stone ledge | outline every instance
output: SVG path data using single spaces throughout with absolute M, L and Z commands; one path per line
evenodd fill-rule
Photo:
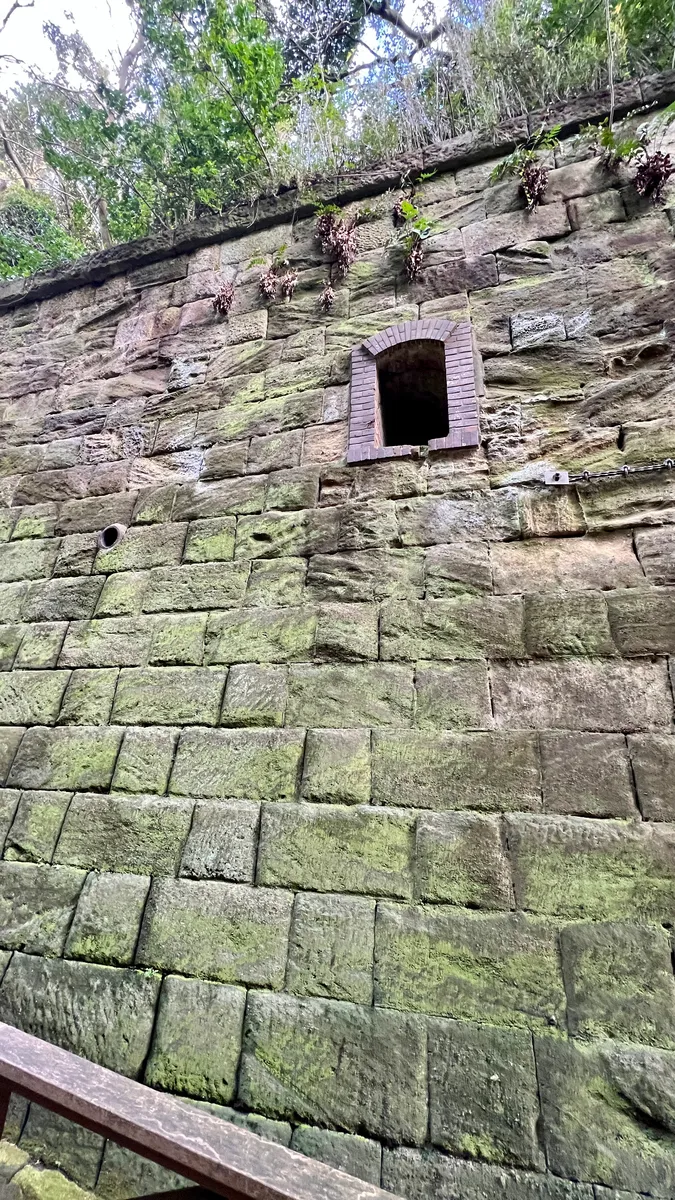
M 399 187 L 403 175 L 413 178 L 431 169 L 441 172 L 456 170 L 507 153 L 542 125 L 561 124 L 564 136 L 576 132 L 582 124 L 607 117 L 610 109 L 610 92 L 602 90 L 555 103 L 529 114 L 504 120 L 494 131 L 470 132 L 362 170 L 313 181 L 311 201 L 297 188 L 283 186 L 276 195 L 261 195 L 251 204 L 233 206 L 221 215 L 216 214 L 103 251 L 66 266 L 26 278 L 0 283 L 0 311 L 45 299 L 85 285 L 102 283 L 107 278 L 222 241 L 286 222 L 291 222 L 312 216 L 318 200 L 342 205 Z M 636 107 L 666 105 L 675 99 L 675 71 L 667 71 L 615 86 L 615 116 L 621 117 Z

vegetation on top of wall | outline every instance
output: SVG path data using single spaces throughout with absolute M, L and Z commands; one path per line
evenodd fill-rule
M 675 63 L 675 0 L 469 0 L 442 0 L 411 15 L 383 0 L 201 0 L 126 0 L 136 22 L 134 41 L 115 67 L 98 62 L 78 31 L 47 23 L 43 29 L 58 58 L 58 72 L 50 77 L 34 68 L 0 99 L 0 163 L 8 182 L 34 194 L 62 231 L 59 254 L 66 258 L 169 227 L 295 180 L 301 184 L 317 175 L 339 173 L 467 131 L 491 128 L 501 119 L 559 99 Z M 0 250 L 0 275 L 27 274 L 50 261 L 36 239 L 34 254 Z M 545 188 L 545 168 L 531 159 L 520 164 L 528 206 L 535 207 Z M 657 159 L 641 168 L 641 185 L 656 196 L 666 164 Z

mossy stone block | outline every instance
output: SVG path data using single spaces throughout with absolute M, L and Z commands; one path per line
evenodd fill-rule
M 675 738 L 669 733 L 658 734 L 641 734 L 629 737 L 628 744 L 641 813 L 646 820 L 675 822 Z
M 392 725 L 405 728 L 411 723 L 413 708 L 413 687 L 412 670 L 407 667 L 381 663 L 305 665 L 291 667 L 289 673 L 289 694 L 287 721 L 292 724 L 327 727 Z
M 150 583 L 150 573 L 146 571 L 117 572 L 106 579 L 95 610 L 97 617 L 107 617 L 137 615 L 142 612 L 145 595 Z
M 198 666 L 203 662 L 204 642 L 208 614 L 192 613 L 188 614 L 165 614 L 155 626 L 148 659 L 151 664 L 165 664 L 172 665 L 185 664 Z
M 228 726 L 283 726 L 288 694 L 287 671 L 285 666 L 250 664 L 235 664 L 229 669 L 220 724 Z
M 65 947 L 65 956 L 115 966 L 128 966 L 132 963 L 151 878 L 133 874 L 91 872 L 86 878 Z
M 205 662 L 209 664 L 252 662 L 285 662 L 311 658 L 314 651 L 317 623 L 317 612 L 311 608 L 262 608 L 250 607 L 212 614 L 208 622 L 205 650 Z
M 30 789 L 50 788 L 59 790 L 66 789 L 106 788 L 110 785 L 123 730 L 110 727 L 95 727 L 65 726 L 55 729 L 33 728 L 26 732 L 10 772 L 9 782 L 14 786 Z
M 379 612 L 377 605 L 359 604 L 340 604 L 335 603 L 320 605 L 316 636 L 315 656 L 321 660 L 355 661 L 374 660 L 378 658 Z
M 385 1148 L 383 1152 L 382 1187 L 413 1200 L 492 1200 L 497 1197 L 501 1200 L 635 1200 L 634 1196 L 607 1196 L 596 1193 L 591 1185 L 569 1182 L 549 1173 L 525 1171 L 510 1167 L 448 1156 L 444 1153 L 432 1150 L 417 1150 L 407 1147 Z
M 610 656 L 617 653 L 610 629 L 605 598 L 602 594 L 591 592 L 566 592 L 525 596 L 525 635 L 528 654 L 533 657 L 588 656 Z
M 617 1046 L 608 1041 L 592 1047 L 541 1036 L 534 1041 L 541 1102 L 542 1130 L 549 1168 L 560 1176 L 643 1192 L 660 1197 L 670 1197 L 675 1189 L 675 1135 L 673 1131 L 673 1096 L 675 1056 L 672 1052 Z
M 7 778 L 19 745 L 26 731 L 24 728 L 0 728 L 0 783 L 4 784 Z M 4 825 L 6 806 L 4 799 L 0 804 L 0 835 L 5 836 L 8 826 Z M 14 794 L 18 801 L 18 793 L 14 793 Z M 0 797 L 3 792 L 0 788 Z
M 375 909 L 375 901 L 361 897 L 337 895 L 300 895 L 296 897 L 293 914 L 286 985 L 288 991 L 300 996 L 320 996 L 368 1005 L 372 1003 L 372 985 Z
M 509 863 L 502 842 L 499 822 L 495 817 L 471 812 L 453 812 L 440 814 L 423 814 L 417 824 L 416 863 L 416 881 L 419 898 L 423 901 L 439 902 L 486 909 L 507 909 L 511 907 L 511 889 Z
M 16 671 L 0 673 L 0 725 L 50 725 L 54 723 L 59 713 L 61 703 L 69 678 L 69 671 Z
M 439 810 L 468 809 L 491 812 L 541 810 L 541 795 L 538 742 L 531 734 L 518 732 L 434 733 L 429 731 L 372 730 L 372 803 Z
M 675 653 L 675 588 L 671 587 L 647 588 L 619 590 L 607 593 L 607 602 L 612 633 L 619 652 L 624 656 Z
M 71 798 L 71 794 L 66 792 L 35 791 L 23 793 L 8 835 L 4 853 L 5 859 L 44 862 L 51 862 L 56 845 Z
M 29 954 L 58 955 L 62 953 L 68 931 L 85 876 L 83 871 L 40 864 L 2 861 L 0 865 L 0 945 L 8 949 L 24 950 Z
M 229 517 L 210 518 L 194 521 L 189 524 L 183 559 L 186 562 L 206 562 L 232 560 L 234 553 L 236 519 L 233 515 Z
M 166 1192 L 192 1186 L 191 1181 L 109 1140 L 106 1143 L 95 1194 L 105 1200 L 135 1200 L 136 1197 L 161 1192 Z
M 136 1078 L 149 1051 L 155 1008 L 161 981 L 160 976 L 150 971 L 135 971 L 60 959 L 44 958 L 16 952 L 13 957 L 0 986 L 0 1015 L 2 1020 L 121 1074 Z
M 113 783 L 114 790 L 123 792 L 164 794 L 167 788 L 179 731 L 167 728 L 131 728 L 126 730 L 116 765 Z
M 327 892 L 331 891 L 410 898 L 412 894 L 412 875 L 414 844 L 414 816 L 408 813 L 364 807 L 346 807 L 335 805 L 298 804 L 290 806 L 263 805 L 257 873 L 258 883 Z
M 233 729 L 210 730 L 186 729 L 181 734 L 169 789 L 173 794 L 220 798 L 236 798 L 252 800 L 294 800 L 298 790 L 305 736 L 303 731 L 292 729 L 275 730 Z
M 429 1073 L 430 1139 L 433 1144 L 458 1155 L 541 1170 L 546 1164 L 536 1136 L 539 1110 L 535 1064 L 531 1035 L 525 1030 L 507 1030 L 465 1022 L 432 1020 L 428 1029 Z
M 41 1170 L 29 1164 L 21 1169 L 13 1178 L 11 1186 L 13 1195 L 17 1195 L 23 1200 L 89 1200 L 90 1193 L 82 1188 L 76 1183 L 67 1178 L 58 1170 Z
M 540 739 L 544 808 L 545 812 L 594 817 L 633 817 L 637 816 L 630 766 L 625 739 L 621 734 L 546 733 Z
M 0 626 L 0 671 L 11 671 L 19 648 L 26 632 L 26 624 L 7 624 Z
M 148 667 L 139 669 L 123 669 L 120 673 L 111 719 L 117 724 L 150 725 L 217 724 L 225 686 L 226 672 L 203 667 Z
M 256 559 L 251 564 L 251 571 L 246 590 L 246 603 L 257 607 L 290 606 L 298 606 L 302 603 L 308 562 L 302 558 L 279 558 L 277 559 Z
M 480 914 L 447 907 L 404 907 L 382 902 L 378 907 L 375 947 L 375 1005 L 398 1009 L 431 1013 L 463 1020 L 487 1021 L 496 1026 L 540 1028 L 564 1023 L 565 998 L 559 962 L 557 931 L 552 924 L 520 913 Z
M 250 994 L 247 1010 L 238 1097 L 243 1104 L 274 1117 L 305 1122 L 321 1121 L 345 1132 L 360 1132 L 395 1142 L 422 1143 L 427 1133 L 426 1031 L 424 1022 L 414 1015 L 384 1011 L 331 1000 L 307 999 L 257 992 Z
M 356 729 L 308 729 L 304 760 L 301 796 L 304 800 L 325 803 L 350 804 L 368 804 L 370 800 L 370 734 L 368 730 Z
M 59 665 L 63 667 L 78 667 L 139 666 L 147 660 L 155 626 L 152 618 L 137 616 L 123 616 L 71 622 L 59 660 Z
M 650 824 L 631 824 L 608 820 L 595 820 L 573 817 L 536 817 L 526 814 L 507 817 L 507 837 L 511 853 L 516 905 L 529 911 L 573 919 L 612 920 L 628 919 L 671 923 L 675 918 L 675 830 L 669 826 Z
M 568 998 L 568 1024 L 572 1035 L 588 1038 L 613 1038 L 622 1042 L 636 1042 L 675 1050 L 675 982 L 673 978 L 670 941 L 667 932 L 659 926 L 626 922 L 581 923 L 568 926 L 561 931 L 563 971 Z
M 59 725 L 106 725 L 109 721 L 119 672 L 117 668 L 105 668 L 103 669 L 85 669 L 73 671 L 67 686 L 58 720 Z
M 163 982 L 152 1049 L 145 1073 L 145 1083 L 160 1089 L 221 1103 L 229 1103 L 235 1096 L 237 1070 L 239 1062 L 246 995 L 246 989 L 169 975 Z
M 34 669 L 47 670 L 52 669 L 56 666 L 67 628 L 67 622 L 57 621 L 55 622 L 44 622 L 33 625 L 28 628 L 22 641 L 14 662 L 16 669 Z
M 85 794 L 75 796 L 68 812 L 55 854 L 56 862 L 91 870 L 114 871 L 145 875 L 173 875 L 177 873 L 184 845 L 191 825 L 193 802 L 150 796 L 128 796 Z
M 232 882 L 253 883 L 254 879 L 260 812 L 259 805 L 233 801 L 226 803 L 213 801 L 196 805 L 192 824 L 181 862 L 180 874 L 188 878 L 207 879 L 221 879 Z
M 424 729 L 491 729 L 494 723 L 489 692 L 487 662 L 460 662 L 444 665 L 437 665 L 423 662 L 417 664 L 415 675 L 415 726 Z
M 387 598 L 412 599 L 421 598 L 424 592 L 424 555 L 422 550 L 389 548 L 385 550 L 360 550 L 335 554 L 317 554 L 310 559 L 307 580 L 308 591 L 315 601 L 377 602 Z
M 33 1102 L 30 1106 L 26 1123 L 23 1129 L 19 1143 L 21 1149 L 48 1166 L 56 1167 L 64 1171 L 81 1187 L 91 1190 L 95 1187 L 105 1139 L 100 1135 L 92 1132 L 60 1115 L 53 1113 Z
M 268 512 L 258 516 L 238 518 L 235 548 L 235 559 L 307 557 L 317 553 L 330 553 L 338 549 L 339 515 L 333 508 L 304 510 L 293 512 Z
M 6 582 L 44 578 L 51 575 L 57 556 L 60 543 L 58 539 L 34 539 L 17 541 L 0 545 L 0 582 Z
M 237 884 L 164 879 L 153 882 L 141 933 L 137 957 L 139 964 L 229 983 L 241 983 L 277 989 L 283 987 L 293 894 L 276 889 L 259 889 Z
M 411 660 L 424 659 L 439 660 L 497 658 L 524 658 L 527 654 L 523 638 L 523 607 L 520 597 L 462 597 L 423 601 L 387 601 L 382 605 L 381 626 L 381 652 L 383 660 Z
M 463 595 L 481 595 L 492 591 L 492 573 L 487 541 L 465 542 L 461 541 L 446 545 L 431 546 L 424 552 L 425 560 L 425 575 L 426 597 L 430 599 L 447 598 Z
M 164 523 L 156 525 L 143 525 L 133 526 L 127 530 L 122 539 L 113 548 L 99 550 L 94 563 L 94 571 L 107 574 L 115 572 L 144 570 L 180 562 L 186 535 L 186 526 L 181 523 Z
M 0 1143 L 0 1178 L 3 1183 L 9 1182 L 13 1176 L 19 1169 L 27 1163 L 29 1156 L 26 1152 L 21 1150 L 9 1140 L 5 1140 L 8 1136 L 5 1130 L 5 1135 Z
M 347 1134 L 300 1124 L 293 1132 L 291 1143 L 291 1149 L 379 1187 L 380 1181 L 382 1150 L 380 1143 L 355 1134 Z
M 194 1100 L 190 1102 L 203 1109 L 212 1115 L 228 1121 L 268 1141 L 288 1147 L 291 1141 L 292 1127 L 288 1122 L 276 1121 L 258 1114 L 237 1110 L 228 1106 L 206 1102 Z

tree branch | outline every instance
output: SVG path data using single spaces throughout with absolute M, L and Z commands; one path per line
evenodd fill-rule
M 19 0 L 13 0 L 13 3 L 0 24 L 0 34 L 3 33 L 10 19 L 14 12 L 20 9 L 34 8 L 35 0 L 27 0 L 27 2 L 23 3 Z
M 447 17 L 427 31 L 416 30 L 403 19 L 401 12 L 392 8 L 388 0 L 369 0 L 366 6 L 366 15 L 375 16 L 391 25 L 407 38 L 415 44 L 419 51 L 427 48 L 452 26 L 452 17 Z
M 32 190 L 30 181 L 24 171 L 19 160 L 13 150 L 5 124 L 0 115 L 0 140 L 7 158 L 19 175 L 26 190 Z

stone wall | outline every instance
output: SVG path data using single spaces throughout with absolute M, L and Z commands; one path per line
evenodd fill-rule
M 328 316 L 317 305 L 326 270 L 309 216 L 221 236 L 187 255 L 171 251 L 119 274 L 133 247 L 64 292 L 69 276 L 36 285 L 54 295 L 7 309 L 1 322 L 0 809 L 4 853 L 0 865 L 0 1017 L 114 1069 L 190 1099 L 414 1200 L 612 1200 L 675 1195 L 675 998 L 670 937 L 675 915 L 675 746 L 669 654 L 675 653 L 675 474 L 667 470 L 551 488 L 540 482 L 545 466 L 597 470 L 675 456 L 673 210 L 639 202 L 626 171 L 612 175 L 568 138 L 556 153 L 545 205 L 528 216 L 514 182 L 488 185 L 495 155 L 484 145 L 471 166 L 444 147 L 444 169 L 418 187 L 416 200 L 439 224 L 419 280 L 408 285 L 392 245 L 391 192 L 362 203 L 358 254 Z M 346 466 L 350 351 L 379 329 L 424 316 L 471 321 L 484 362 L 480 448 Z M 21 1146 L 109 1200 L 176 1185 L 100 1139 L 17 1103 L 10 1127 Z M 281 245 L 300 278 L 293 300 L 263 304 L 257 276 Z M 230 317 L 217 317 L 211 299 L 223 279 L 237 286 Z M 113 521 L 129 527 L 117 548 L 98 550 L 97 533 Z

